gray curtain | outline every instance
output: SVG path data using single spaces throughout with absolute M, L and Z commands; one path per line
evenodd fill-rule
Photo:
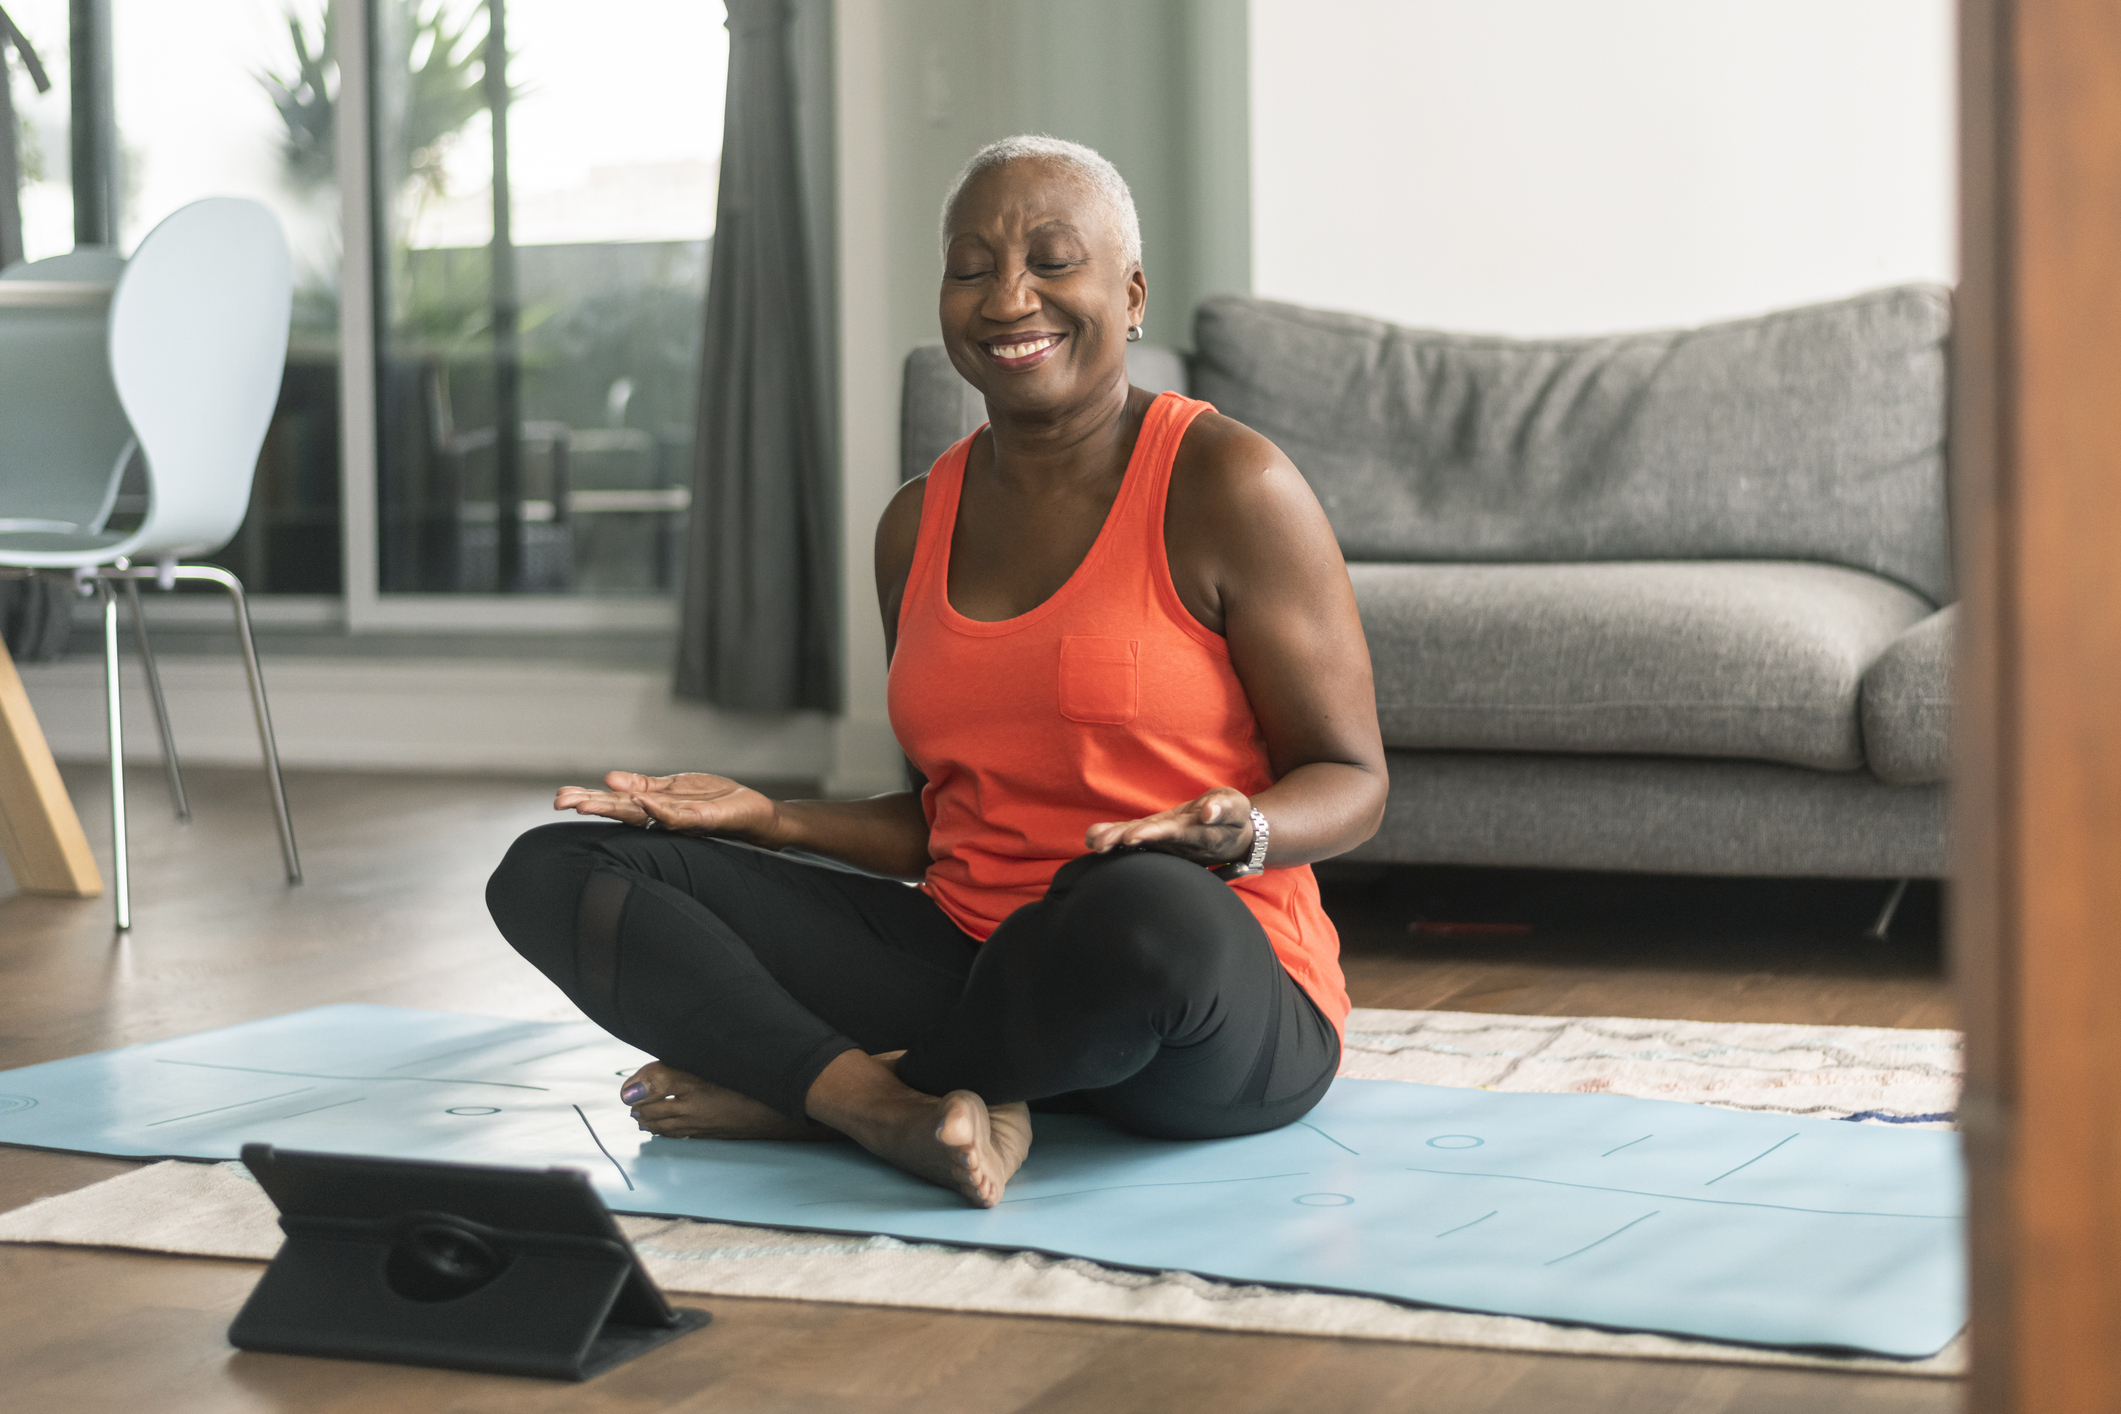
M 727 0 L 730 58 L 716 226 L 710 267 L 676 692 L 740 710 L 838 709 L 840 695 L 835 486 L 811 320 L 816 303 L 807 251 L 787 0 Z

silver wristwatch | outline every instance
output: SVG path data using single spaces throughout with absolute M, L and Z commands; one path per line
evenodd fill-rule
M 1247 858 L 1218 867 L 1212 871 L 1225 880 L 1234 880 L 1262 873 L 1269 846 L 1269 824 L 1262 812 L 1255 807 L 1250 812 L 1254 833 L 1250 854 Z

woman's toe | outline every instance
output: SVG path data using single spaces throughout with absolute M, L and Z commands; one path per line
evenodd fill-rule
M 667 1077 L 660 1062 L 652 1062 L 643 1066 L 622 1082 L 620 1096 L 622 1102 L 632 1104 L 641 1100 L 668 1094 Z

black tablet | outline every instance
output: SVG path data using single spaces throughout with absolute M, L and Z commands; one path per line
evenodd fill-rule
M 673 1309 L 653 1283 L 585 1174 L 568 1168 L 528 1169 L 284 1150 L 253 1143 L 242 1148 L 243 1161 L 279 1209 L 288 1240 L 229 1332 L 240 1348 L 584 1378 L 706 1322 L 706 1313 Z

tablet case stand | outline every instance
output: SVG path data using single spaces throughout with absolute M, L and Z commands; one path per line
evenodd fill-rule
M 668 1307 L 624 1241 L 569 1233 L 499 1228 L 446 1212 L 410 1210 L 387 1217 L 349 1218 L 282 1213 L 286 1240 L 229 1330 L 230 1343 L 244 1350 L 390 1362 L 583 1381 L 709 1323 L 708 1312 Z

